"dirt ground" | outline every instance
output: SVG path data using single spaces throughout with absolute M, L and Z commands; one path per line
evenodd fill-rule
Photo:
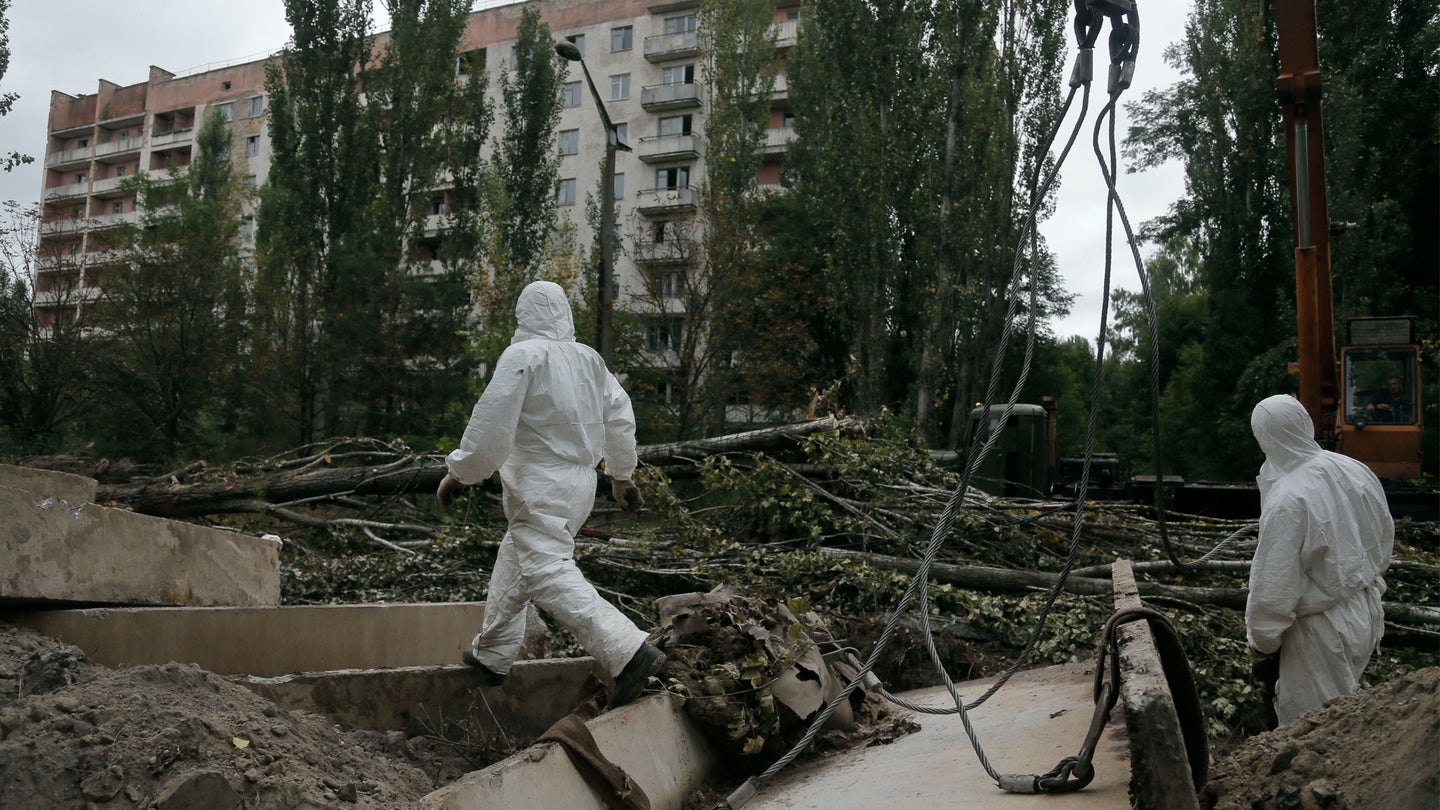
M 189 665 L 143 666 L 116 670 L 86 663 L 78 649 L 11 623 L 0 621 L 0 808 L 7 810 L 49 810 L 117 808 L 291 810 L 348 807 L 394 810 L 412 805 L 417 799 L 469 770 L 463 755 L 427 739 L 341 730 L 321 717 L 286 711 L 227 679 Z
M 1440 667 L 1417 670 L 1388 683 L 1335 700 L 1274 731 L 1252 737 L 1213 765 L 1207 786 L 1202 790 L 1202 806 L 1210 810 L 1433 810 L 1440 807 Z
M 0 620 L 0 810 L 106 810 L 116 808 L 290 810 L 349 807 L 391 810 L 413 806 L 417 799 L 469 770 L 480 752 L 466 751 L 430 739 L 343 730 L 320 717 L 283 710 L 227 679 L 192 666 L 176 664 L 111 669 L 87 663 L 77 648 Z M 1213 764 L 1201 805 L 1211 810 L 1429 810 L 1440 807 L 1440 668 L 1431 668 L 1336 701 L 1275 732 L 1256 736 Z

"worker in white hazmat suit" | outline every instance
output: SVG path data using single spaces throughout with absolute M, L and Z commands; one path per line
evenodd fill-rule
M 594 349 L 576 342 L 571 307 L 561 286 L 541 280 L 523 288 L 516 305 L 517 327 L 511 343 L 499 358 L 492 378 L 474 408 L 458 448 L 447 456 L 448 473 L 436 493 L 445 508 L 464 487 L 485 480 L 498 470 L 503 484 L 503 505 L 508 524 L 491 576 L 482 629 L 462 656 L 487 685 L 500 686 L 511 667 L 523 640 L 526 604 L 530 601 L 561 623 L 616 681 L 610 703 L 612 708 L 636 699 L 665 656 L 646 642 L 647 634 L 598 593 L 579 570 L 573 558 L 574 538 L 594 506 L 598 464 L 604 459 L 615 499 L 626 511 L 638 511 L 644 502 L 630 478 L 637 464 L 634 415 L 628 395 Z
M 1249 645 L 1261 655 L 1279 655 L 1275 713 L 1282 726 L 1309 709 L 1357 689 L 1361 675 L 1383 635 L 1382 595 L 1387 587 L 1382 575 L 1390 564 L 1395 529 L 1380 482 L 1369 468 L 1357 460 L 1322 449 L 1314 438 L 1313 423 L 1304 407 L 1292 396 L 1280 395 L 1262 400 L 1252 411 L 1251 428 L 1266 458 L 1257 479 L 1261 498 L 1259 538 L 1251 570 L 1246 616 Z

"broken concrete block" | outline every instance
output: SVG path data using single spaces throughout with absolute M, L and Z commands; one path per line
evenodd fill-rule
M 122 605 L 271 606 L 280 603 L 279 544 L 260 538 L 88 504 L 78 506 L 25 491 L 0 487 L 0 605 L 38 604 L 75 602 Z
M 98 485 L 95 479 L 73 474 L 11 465 L 0 464 L 0 486 L 32 493 L 42 498 L 49 497 L 65 501 L 73 507 L 94 501 Z

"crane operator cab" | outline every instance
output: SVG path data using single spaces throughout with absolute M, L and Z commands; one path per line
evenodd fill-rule
M 1339 446 L 1341 452 L 1364 462 L 1382 478 L 1414 478 L 1420 475 L 1421 447 L 1419 348 L 1413 341 L 1413 322 L 1408 318 L 1363 318 L 1349 320 L 1347 345 L 1340 350 L 1344 402 L 1341 411 Z

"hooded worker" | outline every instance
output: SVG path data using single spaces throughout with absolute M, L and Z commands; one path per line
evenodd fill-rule
M 666 656 L 645 641 L 648 636 L 586 581 L 573 559 L 574 538 L 594 506 L 598 464 L 604 459 L 615 499 L 627 511 L 638 511 L 644 503 L 630 478 L 637 464 L 634 417 L 629 397 L 594 349 L 576 342 L 570 304 L 561 286 L 540 280 L 523 288 L 516 305 L 517 328 L 509 347 L 501 354 L 490 382 L 474 407 L 459 447 L 446 458 L 448 473 L 436 493 L 445 508 L 464 487 L 484 480 L 499 470 L 508 525 L 491 575 L 482 630 L 461 656 L 491 687 L 502 684 L 523 642 L 526 603 L 532 602 L 563 625 L 616 681 L 609 707 L 613 708 L 636 699 Z
M 1386 588 L 1383 574 L 1390 564 L 1395 529 L 1380 482 L 1370 469 L 1357 460 L 1321 448 L 1315 439 L 1312 421 L 1303 406 L 1291 396 L 1279 395 L 1262 400 L 1252 411 L 1251 429 L 1266 457 L 1257 480 L 1261 498 L 1259 538 L 1251 570 L 1246 616 L 1249 645 L 1263 655 L 1279 654 L 1275 715 L 1281 725 L 1337 696 L 1352 693 L 1383 634 L 1382 596 Z

